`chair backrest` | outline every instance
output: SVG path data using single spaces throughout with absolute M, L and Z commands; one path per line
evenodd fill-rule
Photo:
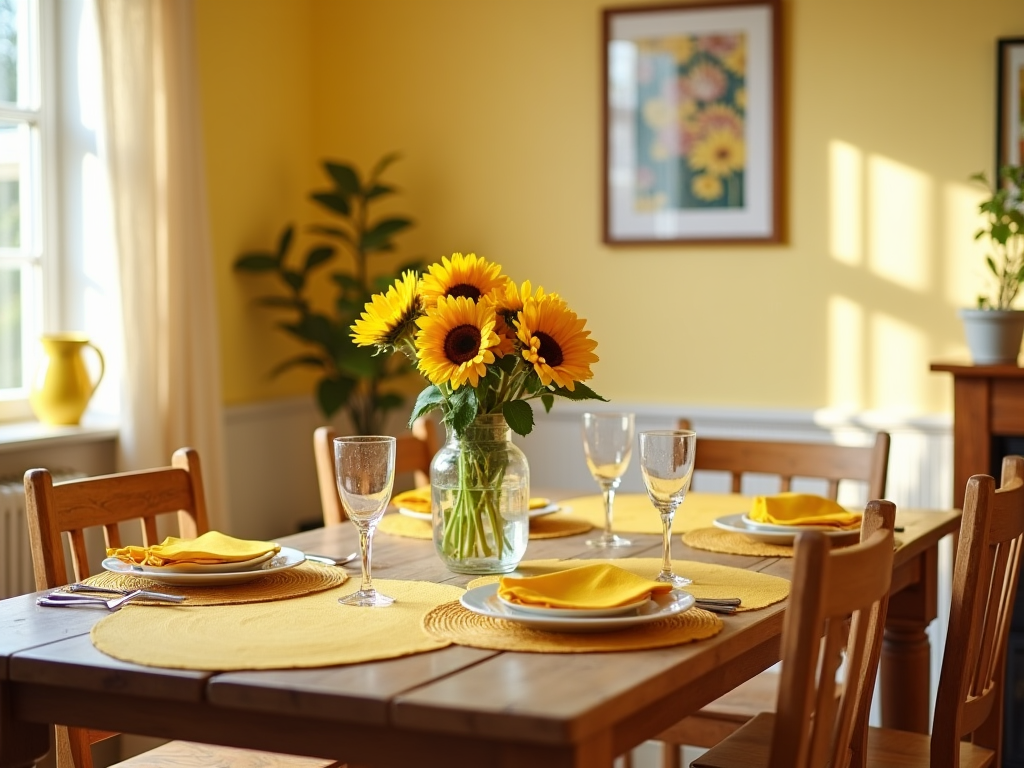
M 698 437 L 698 448 L 695 455 L 694 471 L 720 471 L 730 473 L 732 493 L 742 493 L 742 477 L 748 473 L 774 475 L 779 478 L 781 492 L 790 491 L 794 478 L 820 479 L 827 481 L 827 496 L 835 501 L 837 497 L 841 480 L 866 482 L 868 499 L 884 499 L 887 477 L 890 437 L 888 433 L 878 432 L 873 446 L 846 446 L 822 443 L 747 440 Z M 689 420 L 679 419 L 679 429 L 689 429 Z
M 41 590 L 69 583 L 63 551 L 62 533 L 69 533 L 74 580 L 79 580 L 93 573 L 87 554 L 85 530 L 102 526 L 107 547 L 122 547 L 118 524 L 135 520 L 140 524 L 142 545 L 147 546 L 159 543 L 157 521 L 158 516 L 177 513 L 178 535 L 187 539 L 208 531 L 208 521 L 198 453 L 192 448 L 181 448 L 173 453 L 171 466 L 54 483 L 51 473 L 45 469 L 30 469 L 24 477 L 28 523 L 36 588 Z
M 421 418 L 414 422 L 410 433 L 398 436 L 396 440 L 396 475 L 412 473 L 416 488 L 429 485 L 430 464 L 440 445 L 435 424 L 429 418 Z M 325 526 L 336 525 L 347 519 L 338 493 L 335 475 L 333 441 L 337 434 L 331 426 L 320 426 L 314 432 L 314 454 Z
M 893 564 L 895 505 L 888 501 L 872 500 L 866 507 L 859 544 L 832 550 L 830 540 L 820 532 L 806 531 L 796 538 L 792 587 L 782 635 L 782 667 L 769 762 L 770 768 L 814 768 L 846 765 L 851 751 L 864 754 L 870 705 L 878 665 Z
M 176 513 L 180 537 L 193 537 L 209 530 L 198 453 L 192 448 L 182 448 L 174 452 L 169 467 L 122 473 L 54 483 L 51 473 L 45 469 L 30 469 L 24 476 L 27 514 L 36 590 L 50 589 L 69 583 L 63 548 L 62 533 L 69 533 L 74 580 L 80 580 L 92 574 L 86 547 L 86 529 L 102 527 L 107 547 L 122 547 L 118 524 L 135 520 L 140 524 L 140 537 L 144 546 L 159 543 L 157 521 L 158 516 Z M 118 734 L 106 731 L 56 726 L 57 768 L 92 768 L 91 744 Z
M 1024 457 L 1010 456 L 1003 459 L 1001 485 L 997 491 L 993 477 L 985 475 L 972 476 L 967 484 L 953 579 L 949 623 L 936 700 L 931 741 L 931 755 L 959 755 L 958 742 L 967 739 L 995 751 L 1001 746 L 1003 711 L 1002 685 L 1005 675 L 1008 636 L 1021 564 L 1021 549 L 1024 536 Z

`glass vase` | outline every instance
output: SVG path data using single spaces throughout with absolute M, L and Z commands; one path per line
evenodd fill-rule
M 513 571 L 525 554 L 529 531 L 529 467 L 525 454 L 511 441 L 511 431 L 502 415 L 484 415 L 477 418 L 460 439 L 450 429 L 447 442 L 435 456 L 431 465 L 433 537 L 436 551 L 448 569 L 456 573 L 475 574 L 507 573 Z

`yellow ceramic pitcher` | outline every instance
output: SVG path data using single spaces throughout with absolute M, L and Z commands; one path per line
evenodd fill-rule
M 83 335 L 74 332 L 42 335 L 43 358 L 36 371 L 30 394 L 30 404 L 38 419 L 45 423 L 57 425 L 77 425 L 105 372 L 104 358 L 100 350 Z M 94 382 L 90 379 L 82 354 L 84 347 L 90 347 L 96 354 L 99 364 L 99 373 Z

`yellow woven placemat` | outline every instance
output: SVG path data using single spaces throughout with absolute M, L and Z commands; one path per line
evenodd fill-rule
M 521 652 L 578 653 L 642 650 L 678 645 L 711 637 L 721 631 L 723 623 L 716 615 L 696 608 L 662 620 L 617 631 L 597 633 L 559 633 L 534 630 L 516 623 L 480 615 L 466 609 L 456 601 L 435 608 L 425 616 L 423 624 L 426 631 L 433 637 L 460 645 L 495 650 L 507 650 Z
M 565 513 L 558 512 L 530 519 L 529 539 L 560 538 L 585 533 L 593 528 L 591 523 L 584 519 Z M 396 513 L 384 515 L 378 525 L 377 530 L 388 534 L 425 540 L 433 539 L 431 522 Z
M 186 595 L 185 606 L 222 605 L 265 602 L 298 597 L 334 588 L 345 584 L 350 576 L 344 568 L 336 566 L 326 566 L 305 562 L 293 568 L 273 572 L 254 580 L 238 584 L 217 586 L 171 586 L 158 584 L 150 580 L 127 574 L 105 572 L 85 579 L 84 583 L 94 586 L 129 590 L 142 589 L 177 595 Z M 135 599 L 133 605 L 151 605 L 168 606 L 168 603 Z
M 151 666 L 216 671 L 332 666 L 399 657 L 443 648 L 451 642 L 426 633 L 421 627 L 426 614 L 438 606 L 458 599 L 465 590 L 454 586 L 423 582 L 374 580 L 374 588 L 397 599 L 395 603 L 385 608 L 364 608 L 339 605 L 337 599 L 358 589 L 357 579 L 348 584 L 322 593 L 287 600 L 222 606 L 215 608 L 184 606 L 151 607 L 132 604 L 94 624 L 91 634 L 93 645 L 104 653 L 124 661 Z
M 684 544 L 695 549 L 728 554 L 773 557 L 793 557 L 793 545 L 783 545 L 764 542 L 742 534 L 712 527 L 695 529 L 686 532 L 681 537 Z
M 673 520 L 672 533 L 682 533 L 692 529 L 710 526 L 715 518 L 749 510 L 752 498 L 736 494 L 706 494 L 691 492 L 686 495 Z M 660 515 L 646 494 L 620 493 L 614 496 L 612 529 L 616 532 L 658 534 L 662 532 Z M 599 495 L 590 495 L 561 500 L 560 505 L 598 528 L 604 528 L 604 513 L 603 498 Z
M 739 597 L 741 601 L 738 611 L 757 610 L 781 601 L 789 595 L 790 583 L 787 579 L 744 569 L 706 563 L 672 560 L 673 570 L 676 574 L 692 579 L 693 583 L 682 588 L 697 598 Z M 522 561 L 514 572 L 518 575 L 537 575 L 597 563 L 609 563 L 646 578 L 655 578 L 661 570 L 661 560 L 654 558 L 625 558 L 613 560 L 579 559 L 557 560 L 553 559 Z M 485 576 L 473 580 L 467 585 L 469 589 L 498 581 L 501 576 Z

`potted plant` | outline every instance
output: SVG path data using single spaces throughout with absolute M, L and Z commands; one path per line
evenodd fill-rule
M 960 310 L 972 360 L 975 365 L 1016 365 L 1024 332 L 1024 311 L 1012 308 L 1024 278 L 1024 201 L 1021 194 L 1024 189 L 1024 166 L 1007 165 L 1000 168 L 998 180 L 990 183 L 984 173 L 975 174 L 971 179 L 984 186 L 990 194 L 978 207 L 987 222 L 975 233 L 975 239 L 988 238 L 991 250 L 986 256 L 986 264 L 995 282 L 992 293 L 979 295 L 976 308 Z
M 295 367 L 313 367 L 321 373 L 316 386 L 316 400 L 324 416 L 329 418 L 341 409 L 348 415 L 353 430 L 359 434 L 387 434 L 383 422 L 387 412 L 403 405 L 406 397 L 386 387 L 388 381 L 405 375 L 412 369 L 398 356 L 375 355 L 373 351 L 353 344 L 350 328 L 373 295 L 393 283 L 398 274 L 422 266 L 418 260 L 403 264 L 395 271 L 371 271 L 370 257 L 395 251 L 394 237 L 412 225 L 411 219 L 398 216 L 371 217 L 371 206 L 397 191 L 380 179 L 385 169 L 399 157 L 390 153 L 378 161 L 364 180 L 351 164 L 326 161 L 322 164 L 334 187 L 312 193 L 310 197 L 338 218 L 338 224 L 309 226 L 309 231 L 332 242 L 313 242 L 304 258 L 293 264 L 289 254 L 296 230 L 293 224 L 285 225 L 275 250 L 242 253 L 234 262 L 235 271 L 272 274 L 283 289 L 257 299 L 257 304 L 287 315 L 277 326 L 304 344 L 307 349 L 277 364 L 270 373 L 273 377 Z M 316 308 L 310 296 L 314 281 L 327 279 L 337 292 L 329 312 Z M 341 267 L 324 275 L 319 272 L 339 258 L 339 253 L 347 257 L 348 267 Z

